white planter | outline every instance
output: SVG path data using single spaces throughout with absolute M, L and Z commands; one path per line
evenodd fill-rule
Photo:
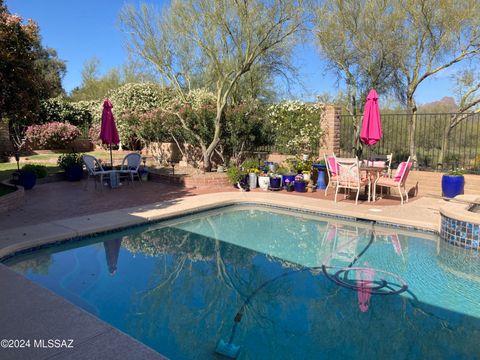
M 311 178 L 311 174 L 303 174 L 303 179 L 307 182 L 309 182 Z
M 268 176 L 259 176 L 258 178 L 258 182 L 259 186 L 262 190 L 267 191 L 269 187 L 270 181 L 270 177 Z
M 254 173 L 249 173 L 249 185 L 250 189 L 253 189 L 257 187 L 257 175 Z

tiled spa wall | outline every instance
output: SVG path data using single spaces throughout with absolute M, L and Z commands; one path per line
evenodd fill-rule
M 480 225 L 470 223 L 462 220 L 454 219 L 442 215 L 441 220 L 441 235 L 442 239 L 451 244 L 473 250 L 480 250 Z

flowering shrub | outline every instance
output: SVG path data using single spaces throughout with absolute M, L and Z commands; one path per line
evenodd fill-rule
M 102 146 L 102 142 L 99 138 L 101 130 L 101 124 L 99 123 L 95 123 L 91 125 L 91 126 L 88 130 L 88 137 L 92 144 L 93 144 L 96 146 Z
M 313 154 L 319 146 L 324 134 L 321 125 L 325 108 L 323 104 L 317 103 L 310 104 L 297 101 L 286 101 L 270 106 L 268 110 L 268 117 L 275 135 L 275 147 L 281 151 L 287 152 L 291 154 Z
M 136 130 L 140 122 L 140 117 L 144 114 L 158 108 L 165 108 L 172 98 L 174 93 L 168 88 L 163 88 L 155 84 L 149 83 L 130 83 L 118 88 L 110 91 L 107 96 L 113 104 L 113 112 L 116 120 L 121 142 L 124 144 L 129 144 L 137 141 Z
M 39 121 L 42 123 L 61 122 L 65 122 L 79 127 L 83 127 L 87 128 L 92 123 L 93 117 L 91 112 L 86 107 L 79 106 L 75 103 L 70 103 L 65 98 L 61 97 L 51 98 L 40 103 Z
M 35 148 L 40 149 L 61 149 L 65 148 L 80 135 L 79 129 L 75 126 L 68 123 L 54 122 L 45 124 L 29 126 L 26 131 L 26 137 L 28 141 L 32 143 Z

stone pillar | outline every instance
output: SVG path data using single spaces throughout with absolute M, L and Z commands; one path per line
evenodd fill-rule
M 322 122 L 322 128 L 325 132 L 325 135 L 320 145 L 319 154 L 320 159 L 323 159 L 325 154 L 330 154 L 335 153 L 338 157 L 340 154 L 340 122 L 341 108 L 336 106 L 331 105 L 327 105 L 325 111 Z

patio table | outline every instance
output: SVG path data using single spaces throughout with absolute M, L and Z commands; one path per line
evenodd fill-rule
M 375 182 L 380 176 L 380 175 L 388 169 L 388 167 L 384 166 L 361 166 L 359 171 L 365 171 L 367 175 L 370 189 L 371 189 L 372 184 L 375 184 Z M 374 203 L 376 199 L 372 196 L 372 200 Z M 371 194 L 374 194 L 373 193 L 371 190 Z

